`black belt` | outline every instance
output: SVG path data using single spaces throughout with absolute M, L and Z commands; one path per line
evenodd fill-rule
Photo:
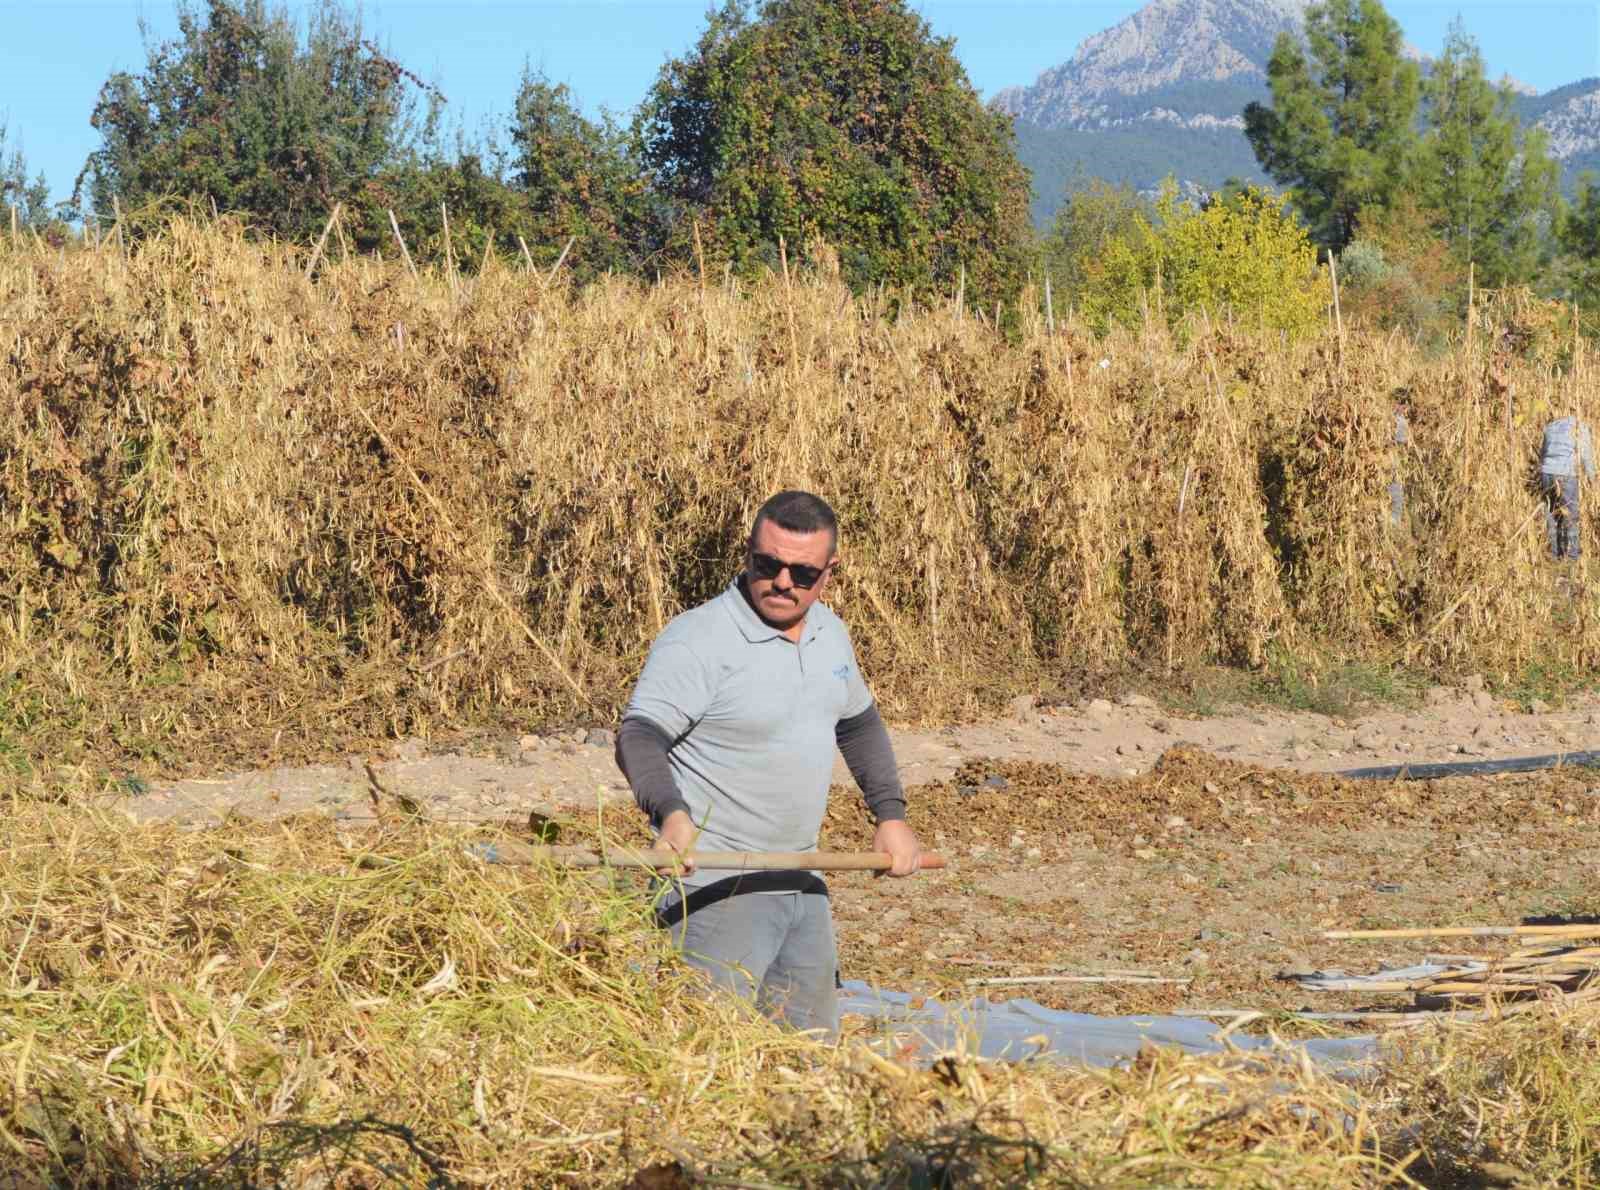
M 671 927 L 701 909 L 734 896 L 755 893 L 789 892 L 829 896 L 827 886 L 819 876 L 809 872 L 775 871 L 759 871 L 748 873 L 739 873 L 712 883 L 687 890 L 686 896 L 656 910 L 657 924 L 663 928 Z

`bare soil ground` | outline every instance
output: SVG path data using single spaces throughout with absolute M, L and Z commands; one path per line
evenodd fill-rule
M 1420 710 L 1379 710 L 1351 722 L 1305 713 L 1244 710 L 1205 719 L 1182 719 L 1152 704 L 1017 709 L 1011 721 L 895 734 L 918 833 L 952 860 L 949 870 L 897 881 L 843 875 L 832 880 L 845 976 L 947 997 L 977 995 L 974 979 L 1136 970 L 1189 983 L 1051 984 L 989 989 L 995 999 L 1023 995 L 1053 1007 L 1100 1013 L 1155 1012 L 1183 1007 L 1328 1010 L 1382 1003 L 1369 996 L 1307 994 L 1279 975 L 1319 967 L 1363 971 L 1440 951 L 1494 953 L 1496 946 L 1322 942 L 1320 932 L 1331 927 L 1508 923 L 1600 913 L 1600 773 L 1590 769 L 1412 782 L 1353 781 L 1330 775 L 1340 769 L 1391 763 L 1476 760 L 1600 748 L 1599 700 L 1581 697 L 1559 711 L 1525 715 L 1479 691 L 1435 690 Z M 356 830 L 374 817 L 367 763 L 390 796 L 408 798 L 431 818 L 502 822 L 550 811 L 644 836 L 612 759 L 609 732 L 591 729 L 501 742 L 478 754 L 430 752 L 415 740 L 348 763 L 176 781 L 122 802 L 132 818 L 214 823 L 226 815 L 326 814 Z M 841 771 L 823 845 L 857 849 L 870 840 L 870 826 Z

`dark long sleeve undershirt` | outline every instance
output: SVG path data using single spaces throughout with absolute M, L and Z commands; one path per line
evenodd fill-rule
M 838 722 L 835 731 L 837 745 L 853 777 L 860 788 L 867 808 L 877 821 L 904 820 L 906 816 L 906 803 L 888 732 L 874 703 L 861 714 Z
M 862 793 L 866 806 L 877 821 L 905 820 L 906 803 L 886 726 L 874 704 L 861 714 L 839 721 L 835 728 L 836 743 Z M 615 758 L 630 785 L 638 805 L 658 825 L 675 810 L 689 811 L 672 775 L 668 755 L 675 742 L 655 724 L 641 718 L 627 718 L 618 729 Z

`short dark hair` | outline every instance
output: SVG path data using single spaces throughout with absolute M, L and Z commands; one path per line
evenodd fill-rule
M 833 510 L 826 501 L 811 493 L 797 490 L 784 490 L 770 497 L 758 510 L 751 527 L 749 541 L 752 546 L 761 524 L 770 521 L 787 530 L 798 533 L 812 533 L 825 530 L 830 534 L 830 549 L 837 545 L 838 537 L 837 519 Z

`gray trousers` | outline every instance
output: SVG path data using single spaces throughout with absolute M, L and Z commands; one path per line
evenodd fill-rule
M 1577 475 L 1565 476 L 1542 474 L 1547 505 L 1547 523 L 1551 556 L 1556 559 L 1577 559 L 1582 555 L 1579 537 L 1580 519 L 1579 480 Z
M 1392 526 L 1399 527 L 1403 524 L 1405 513 L 1405 491 L 1403 483 L 1397 479 L 1388 483 L 1387 490 L 1390 501 L 1390 522 Z
M 839 1016 L 836 985 L 837 954 L 829 899 L 826 895 L 786 892 L 741 894 L 704 906 L 668 928 L 688 963 L 709 976 L 714 985 L 754 1004 L 765 1016 L 799 1030 L 821 1030 L 829 1042 L 838 1038 Z

